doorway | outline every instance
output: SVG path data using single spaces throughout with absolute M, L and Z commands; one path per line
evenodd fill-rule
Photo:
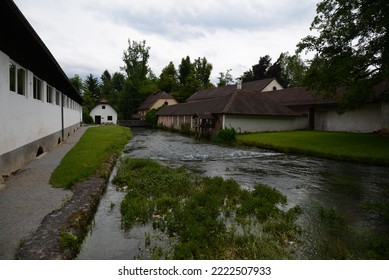
M 96 115 L 95 118 L 95 124 L 101 124 L 101 116 Z

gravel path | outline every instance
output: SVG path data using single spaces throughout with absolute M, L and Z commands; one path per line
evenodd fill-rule
M 5 181 L 5 187 L 0 189 L 0 259 L 14 259 L 20 240 L 27 237 L 39 227 L 43 218 L 54 210 L 60 207 L 66 200 L 72 196 L 72 191 L 54 188 L 48 183 L 52 172 L 59 164 L 62 159 L 72 148 L 76 144 L 88 127 L 81 127 L 71 137 L 42 157 L 33 161 Z

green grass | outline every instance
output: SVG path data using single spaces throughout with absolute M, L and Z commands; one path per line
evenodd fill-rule
M 131 159 L 127 158 L 122 163 L 114 180 L 115 184 L 128 190 L 125 199 L 121 202 L 122 225 L 127 231 L 135 226 L 152 224 L 154 232 L 145 234 L 145 244 L 152 253 L 150 258 L 181 259 L 285 259 L 292 258 L 292 251 L 291 244 L 297 240 L 300 230 L 295 221 L 301 209 L 296 207 L 286 211 L 280 210 L 279 206 L 286 203 L 286 197 L 273 188 L 259 184 L 251 191 L 242 189 L 235 180 L 225 180 L 220 177 L 213 178 L 196 176 L 190 173 L 185 168 L 172 169 L 147 159 Z M 164 237 L 170 240 L 161 247 L 161 241 Z
M 351 161 L 384 165 L 389 165 L 389 137 L 380 135 L 356 133 L 334 132 L 304 131 L 294 131 L 292 132 L 278 132 L 260 133 L 237 135 L 237 142 L 240 144 L 249 145 L 276 150 L 288 153 L 297 153 L 305 155 L 322 157 L 326 158 Z
M 50 184 L 57 187 L 69 188 L 78 182 L 85 180 L 98 171 L 112 154 L 118 155 L 129 140 L 132 137 L 130 129 L 119 126 L 101 126 L 99 127 L 92 127 L 86 130 L 86 131 L 74 148 L 65 156 L 58 167 L 54 171 L 50 179 Z

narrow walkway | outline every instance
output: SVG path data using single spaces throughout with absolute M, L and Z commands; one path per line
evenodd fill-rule
M 36 230 L 45 216 L 54 210 L 60 207 L 63 202 L 72 195 L 72 191 L 53 188 L 49 183 L 50 176 L 53 171 L 59 164 L 62 159 L 73 147 L 79 140 L 88 127 L 81 127 L 71 137 L 42 157 L 31 162 L 5 181 L 5 187 L 0 190 L 0 259 L 14 259 L 15 252 L 18 247 L 21 240 Z

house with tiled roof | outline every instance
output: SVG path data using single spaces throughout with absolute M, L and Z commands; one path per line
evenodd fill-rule
M 115 109 L 111 106 L 107 100 L 103 98 L 95 107 L 91 110 L 90 115 L 94 121 L 95 124 L 117 124 L 117 113 Z
M 298 113 L 262 94 L 264 92 L 274 92 L 283 88 L 275 79 L 266 79 L 247 83 L 199 91 L 189 98 L 186 103 L 179 104 L 164 107 L 156 113 L 159 125 L 179 130 L 184 124 L 190 127 L 191 130 L 197 132 L 201 129 L 205 128 L 212 132 L 216 131 L 223 128 L 228 128 L 232 127 L 239 132 L 269 131 L 272 130 L 287 130 L 305 128 L 307 119 Z
M 157 91 L 150 95 L 138 108 L 137 118 L 144 119 L 145 119 L 147 112 L 148 112 L 153 109 L 157 109 L 163 106 L 172 105 L 177 104 L 178 103 L 174 97 L 170 94 L 163 91 Z
M 199 91 L 189 98 L 186 103 L 164 107 L 156 113 L 159 125 L 179 130 L 184 125 L 189 126 L 192 131 L 197 132 L 202 129 L 206 129 L 209 134 L 223 128 L 234 128 L 238 133 L 269 131 L 282 131 L 302 129 L 337 131 L 370 132 L 389 128 L 389 104 L 378 99 L 356 110 L 341 114 L 338 112 L 339 104 L 336 100 L 325 99 L 317 95 L 316 92 L 300 88 L 282 89 L 274 78 L 259 81 Z M 377 97 L 382 92 L 388 89 L 388 83 L 384 82 L 374 87 Z

